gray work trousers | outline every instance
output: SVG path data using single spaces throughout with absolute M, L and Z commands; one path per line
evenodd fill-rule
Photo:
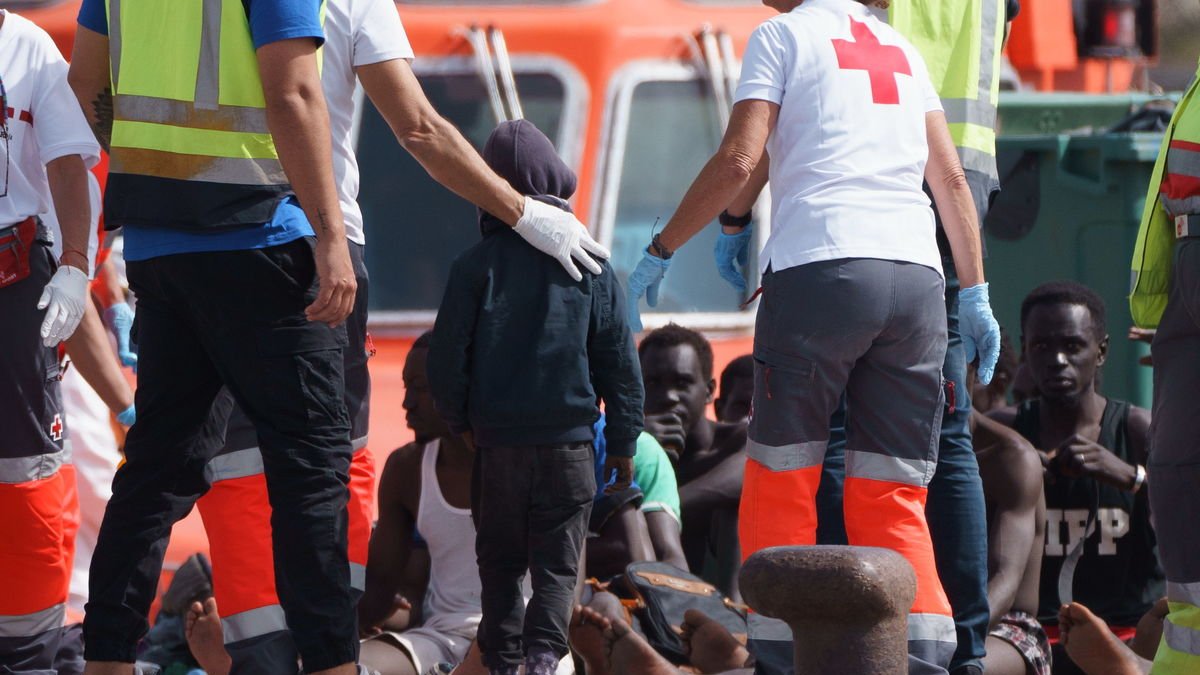
M 829 419 L 845 393 L 853 414 L 848 417 L 844 502 L 847 535 L 851 545 L 888 547 L 904 555 L 914 567 L 918 584 L 917 599 L 909 616 L 909 675 L 944 675 L 956 647 L 955 625 L 937 573 L 924 507 L 925 490 L 935 471 L 943 405 L 942 367 L 948 342 L 943 279 L 938 271 L 922 265 L 876 259 L 843 259 L 811 263 L 765 274 L 756 327 L 754 408 L 749 427 L 748 460 L 739 523 L 742 549 L 748 553 L 774 546 L 810 545 L 816 542 L 815 496 L 830 432 Z M 750 626 L 750 649 L 758 659 L 758 673 L 789 673 L 788 626 L 756 615 Z M 783 664 L 771 663 L 782 655 Z
M 1154 369 L 1154 396 L 1147 484 L 1153 525 L 1157 535 L 1160 557 L 1167 581 L 1167 594 L 1173 604 L 1164 626 L 1164 644 L 1175 651 L 1200 656 L 1200 631 L 1186 627 L 1184 623 L 1194 624 L 1200 604 L 1200 539 L 1195 522 L 1200 510 L 1200 347 L 1200 238 L 1190 237 L 1177 241 L 1168 302 L 1152 345 Z M 1161 672 L 1178 672 L 1164 668 Z

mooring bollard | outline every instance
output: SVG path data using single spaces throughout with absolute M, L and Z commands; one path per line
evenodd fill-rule
M 759 614 L 787 622 L 793 633 L 797 675 L 893 675 L 907 673 L 907 616 L 915 596 L 916 579 L 910 564 L 898 553 L 884 548 L 841 546 L 797 546 L 762 549 L 746 560 L 738 578 L 745 601 Z

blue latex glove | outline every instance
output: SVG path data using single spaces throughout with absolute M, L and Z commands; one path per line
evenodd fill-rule
M 118 346 L 118 355 L 123 365 L 136 369 L 138 358 L 131 344 L 130 334 L 135 316 L 133 309 L 126 302 L 119 302 L 114 304 L 105 311 L 105 319 L 116 337 Z
M 718 273 L 721 277 L 732 285 L 744 297 L 747 291 L 747 286 L 744 276 L 744 272 L 749 260 L 749 245 L 752 238 L 752 225 L 748 225 L 736 234 L 726 234 L 722 231 L 718 233 L 714 248 L 714 254 Z M 735 267 L 735 261 L 742 269 Z
M 641 260 L 629 276 L 627 284 L 627 299 L 630 329 L 639 333 L 643 328 L 640 316 L 639 301 L 644 295 L 650 308 L 657 306 L 660 285 L 670 264 L 670 260 L 659 258 L 645 251 Z
M 131 427 L 135 423 L 136 417 L 135 404 L 131 404 L 128 408 L 123 411 L 116 416 L 118 422 L 127 427 Z
M 985 283 L 963 289 L 959 292 L 959 330 L 961 334 L 966 354 L 966 362 L 971 363 L 979 354 L 978 379 L 984 386 L 992 380 L 1000 349 L 1000 328 L 992 313 L 989 301 L 988 284 Z

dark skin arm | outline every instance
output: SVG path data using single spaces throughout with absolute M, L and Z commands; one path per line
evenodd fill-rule
M 709 470 L 680 486 L 679 490 L 682 510 L 685 514 L 695 511 L 706 511 L 725 506 L 736 506 L 740 500 L 745 464 L 745 454 L 740 450 L 724 457 Z
M 655 556 L 646 522 L 638 508 L 632 504 L 626 504 L 610 517 L 601 529 L 598 537 L 592 537 L 588 539 L 586 550 L 586 575 L 603 579 L 621 573 L 629 563 L 654 560 Z
M 666 511 L 643 512 L 650 540 L 653 546 L 655 559 L 659 561 L 669 563 L 680 569 L 687 571 L 689 567 L 682 546 L 680 524 Z
M 1043 497 L 1041 464 L 1032 447 L 1025 443 L 1014 443 L 996 450 L 1005 454 L 990 461 L 988 479 L 993 505 L 992 523 L 989 529 L 988 564 L 989 575 L 988 594 L 990 609 L 990 626 L 995 626 L 1007 611 L 1012 608 L 1027 566 L 1033 546 L 1037 545 L 1037 506 Z
M 1094 442 L 1077 435 L 1071 437 L 1058 448 L 1055 458 L 1059 472 L 1071 477 L 1087 476 L 1126 491 L 1132 490 L 1136 480 L 1136 466 L 1147 463 L 1147 442 L 1150 420 L 1150 411 L 1134 407 L 1129 414 L 1129 428 L 1134 464 L 1127 463 L 1108 449 Z
M 379 490 L 379 519 L 370 539 L 365 592 L 358 606 L 360 631 L 368 632 L 382 624 L 397 608 L 395 599 L 406 578 L 405 572 L 412 550 L 412 536 L 415 528 L 416 508 L 412 502 L 419 493 L 419 470 L 420 446 L 414 443 L 397 450 L 389 457 L 382 472 Z

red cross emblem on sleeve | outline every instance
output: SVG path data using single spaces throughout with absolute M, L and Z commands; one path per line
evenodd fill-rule
M 55 414 L 52 423 L 50 427 L 51 437 L 53 441 L 58 441 L 62 440 L 63 425 L 60 414 Z
M 877 104 L 899 104 L 899 94 L 896 76 L 902 74 L 911 76 L 912 72 L 906 55 L 900 47 L 881 44 L 878 39 L 870 30 L 867 25 L 850 18 L 851 34 L 854 40 L 833 39 L 832 43 L 838 59 L 839 68 L 847 70 L 866 70 L 869 76 L 873 102 Z

